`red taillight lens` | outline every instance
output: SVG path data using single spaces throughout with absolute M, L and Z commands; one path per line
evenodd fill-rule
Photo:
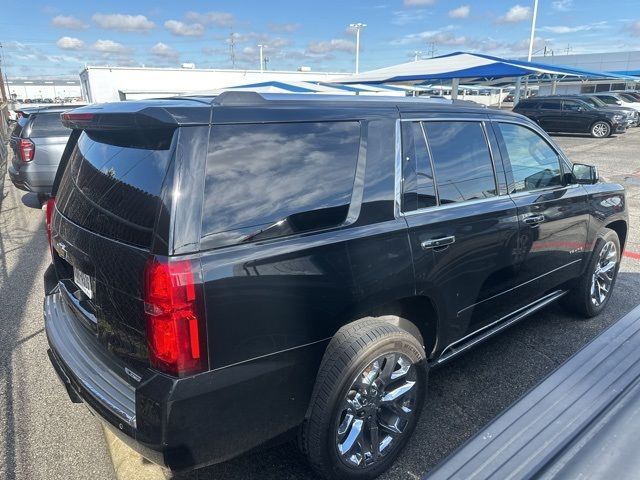
M 46 217 L 46 222 L 47 236 L 50 250 L 53 254 L 52 243 L 52 219 L 55 208 L 55 198 L 51 198 L 47 200 L 45 213 Z
M 19 151 L 20 155 L 22 161 L 27 162 L 31 161 L 33 159 L 35 151 L 35 146 L 33 142 L 29 139 L 20 139 L 19 147 Z
M 171 261 L 152 257 L 147 264 L 145 271 L 145 289 L 144 294 L 147 336 L 151 365 L 160 370 L 178 376 L 182 376 L 203 371 L 208 367 L 206 350 L 204 320 L 201 304 L 197 294 L 198 288 L 195 282 L 193 264 L 188 260 Z

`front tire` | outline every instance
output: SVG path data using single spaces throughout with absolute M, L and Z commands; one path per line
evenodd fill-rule
M 311 401 L 308 419 L 303 424 L 300 438 L 301 448 L 318 474 L 328 479 L 373 479 L 389 468 L 410 437 L 418 420 L 426 392 L 427 368 L 424 349 L 414 336 L 396 326 L 371 318 L 366 318 L 345 326 L 334 336 L 323 358 Z
M 596 121 L 592 126 L 590 132 L 592 137 L 597 138 L 605 138 L 611 135 L 612 131 L 611 125 L 605 121 Z
M 603 310 L 610 299 L 619 269 L 622 253 L 618 236 L 614 230 L 606 228 L 598 236 L 595 247 L 590 260 L 584 273 L 578 280 L 576 285 L 565 298 L 564 304 L 571 310 L 587 318 L 595 317 Z

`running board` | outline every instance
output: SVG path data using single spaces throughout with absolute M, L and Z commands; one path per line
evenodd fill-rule
M 556 290 L 546 295 L 537 301 L 514 312 L 470 334 L 445 348 L 440 357 L 433 363 L 438 366 L 447 362 L 455 357 L 487 339 L 534 313 L 554 302 L 566 294 L 568 291 Z

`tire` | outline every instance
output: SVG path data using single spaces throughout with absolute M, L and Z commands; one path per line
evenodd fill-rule
M 414 336 L 398 327 L 373 318 L 365 318 L 345 326 L 338 331 L 327 348 L 317 377 L 307 417 L 301 428 L 299 439 L 300 447 L 317 473 L 327 479 L 373 479 L 389 468 L 410 437 L 418 420 L 425 397 L 427 378 L 427 367 L 424 349 Z M 391 435 L 392 424 L 397 431 Z
M 614 287 L 620 265 L 621 255 L 620 241 L 616 232 L 605 227 L 598 235 L 594 249 L 588 264 L 582 276 L 578 279 L 576 284 L 565 297 L 564 304 L 570 310 L 586 318 L 591 318 L 601 313 L 609 301 Z M 606 272 L 602 273 L 603 255 L 608 258 L 611 254 L 610 245 L 615 249 L 615 264 Z M 610 279 L 604 299 L 601 295 L 603 289 L 597 285 L 607 283 L 603 280 L 602 275 Z M 600 267 L 600 276 L 596 273 Z M 605 248 L 609 249 L 609 252 L 604 252 Z
M 605 138 L 610 136 L 612 132 L 611 126 L 608 122 L 604 121 L 596 121 L 591 127 L 590 132 L 591 136 L 595 138 Z

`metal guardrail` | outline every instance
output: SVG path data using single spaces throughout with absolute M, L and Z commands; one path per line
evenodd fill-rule
M 622 455 L 623 445 L 633 446 L 634 432 L 638 432 L 639 415 L 622 417 L 626 407 L 635 405 L 636 391 L 640 381 L 640 305 L 577 353 L 430 472 L 422 480 L 463 480 L 550 478 L 577 478 L 563 476 L 577 470 L 590 473 L 580 478 L 629 478 L 629 471 L 638 462 L 630 461 L 607 462 L 603 451 L 615 452 L 616 457 Z M 621 412 L 612 420 L 606 420 L 613 412 Z M 639 458 L 637 450 L 633 450 L 633 457 Z M 635 423 L 628 421 L 627 417 L 636 418 Z M 600 452 L 593 458 L 593 449 Z

